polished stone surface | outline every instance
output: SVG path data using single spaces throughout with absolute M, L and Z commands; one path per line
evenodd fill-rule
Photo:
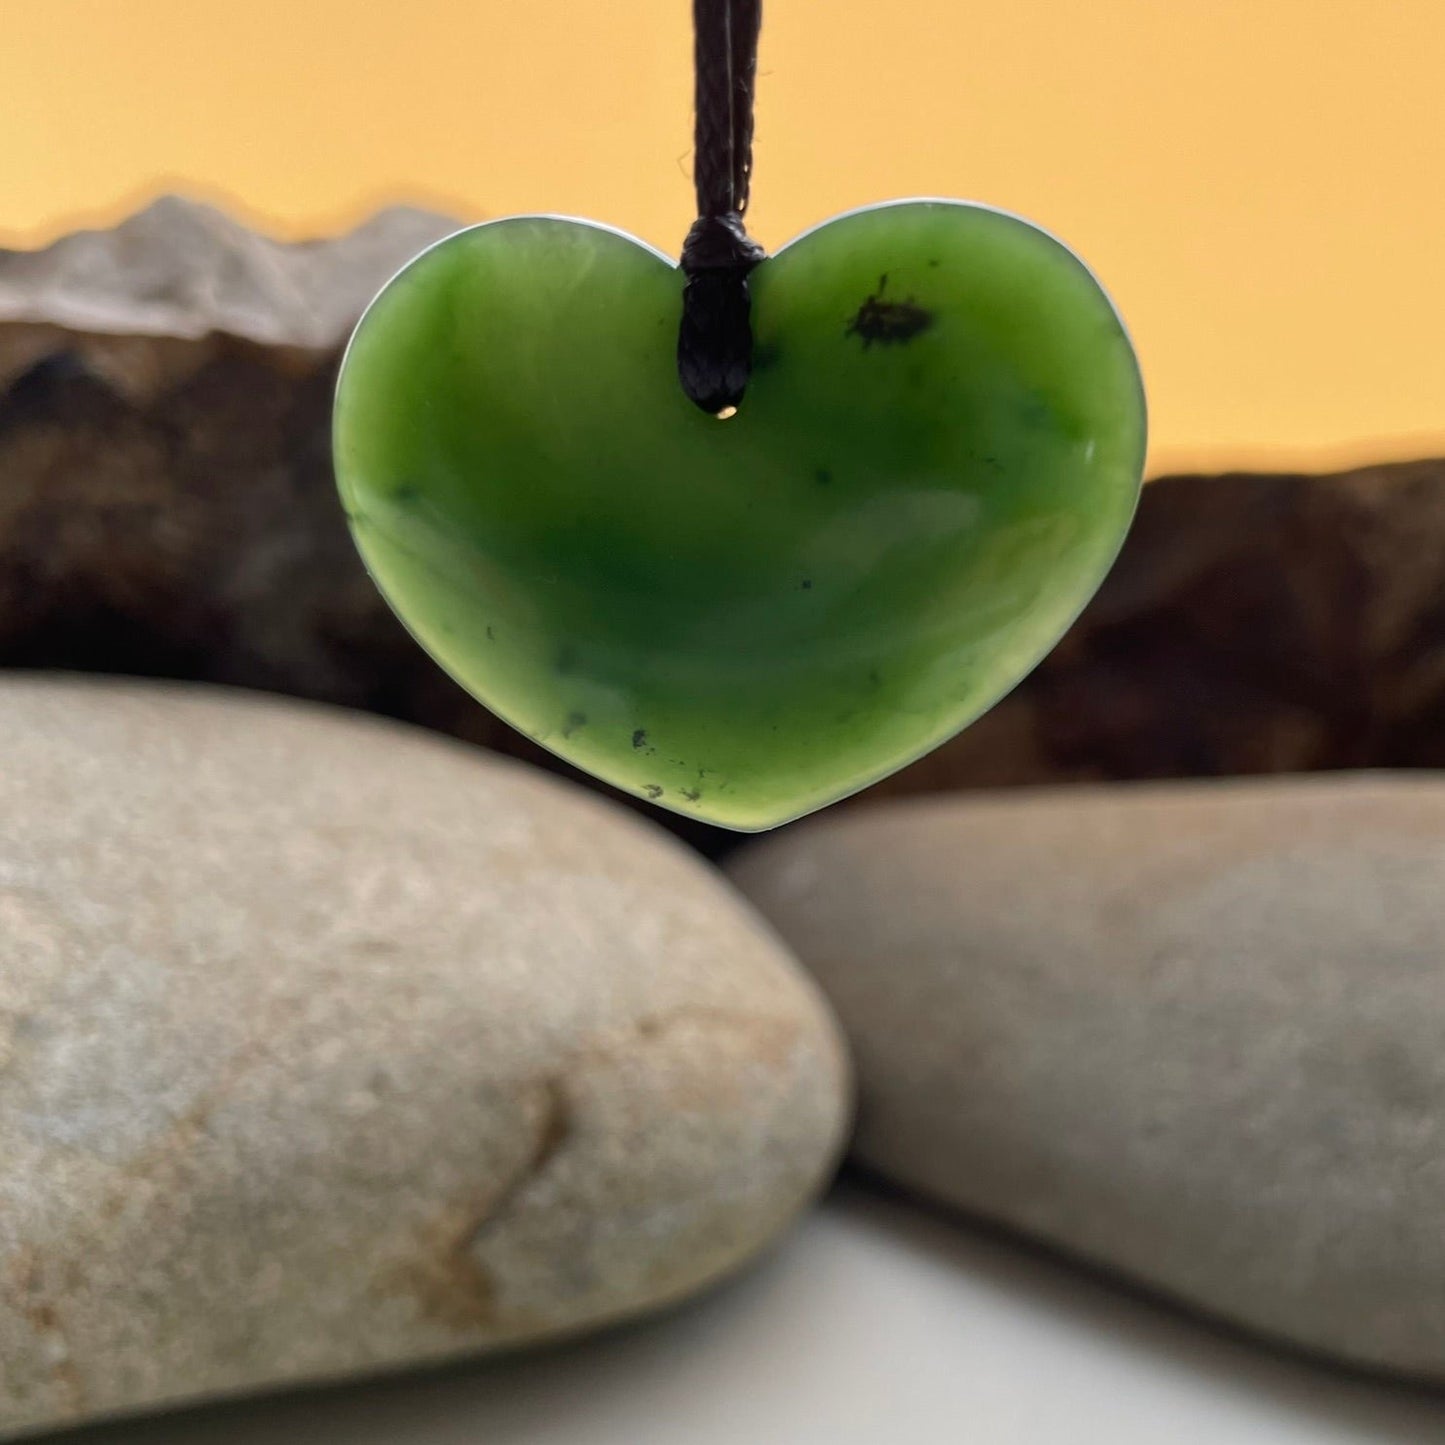
M 953 1445 L 1436 1445 L 1445 1439 L 1445 1399 L 1346 1377 L 1268 1354 L 962 1229 L 848 1192 L 814 1216 L 760 1271 L 671 1317 L 571 1348 L 444 1374 L 82 1431 L 66 1445 L 568 1445 Z
M 838 810 L 743 850 L 730 861 L 732 876 L 824 986 L 854 1049 L 861 1090 L 855 1157 L 908 1188 L 1011 1228 L 1240 1326 L 1311 1352 L 1445 1386 L 1445 986 L 1445 776 L 1331 773 L 1309 778 L 1223 780 L 944 795 Z
M 1133 350 L 1108 299 L 1075 256 L 1034 226 L 986 208 L 917 201 L 851 213 L 806 234 L 754 272 L 755 372 L 739 413 L 726 421 L 696 411 L 674 375 L 680 275 L 663 256 L 607 228 L 552 218 L 512 218 L 465 231 L 423 254 L 382 293 L 358 328 L 339 383 L 334 443 L 342 497 L 361 551 L 381 588 L 424 646 L 481 700 L 527 735 L 619 787 L 678 811 L 743 830 L 768 828 L 866 786 L 946 739 L 993 703 L 1040 659 L 1091 594 L 1115 555 L 1135 505 L 1144 449 L 1144 404 Z
M 764 924 L 710 867 L 645 819 L 534 769 L 379 719 L 228 690 L 0 674 L 0 1437 L 172 1404 L 374 1374 L 569 1336 L 669 1305 L 740 1267 L 786 1230 L 830 1174 L 849 1119 L 847 1066 L 837 1032 L 814 987 Z

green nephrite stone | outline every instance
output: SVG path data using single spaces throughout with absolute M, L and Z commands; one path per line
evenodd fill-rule
M 1055 239 L 1018 218 L 960 202 L 912 201 L 846 214 L 804 235 L 752 272 L 753 375 L 736 416 L 706 416 L 683 395 L 674 369 L 683 277 L 664 255 L 605 227 L 556 218 L 513 217 L 466 230 L 425 252 L 384 289 L 360 323 L 341 371 L 334 446 L 344 507 L 372 577 L 418 640 L 457 681 L 521 732 L 617 787 L 677 811 L 740 830 L 764 830 L 858 790 L 942 743 L 1005 694 L 1042 658 L 1095 590 L 1118 550 L 1137 501 L 1145 444 L 1145 409 L 1135 355 L 1112 305 L 1084 265 Z

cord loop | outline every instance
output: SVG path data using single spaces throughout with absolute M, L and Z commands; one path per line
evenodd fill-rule
M 752 339 L 748 274 L 765 256 L 764 249 L 747 235 L 744 222 L 752 170 L 753 104 L 757 50 L 761 21 L 761 0 L 694 0 L 696 108 L 693 176 L 699 213 L 682 248 L 680 267 L 686 277 L 677 351 L 677 372 L 685 394 L 702 409 L 714 414 L 738 406 L 747 385 L 751 368 Z

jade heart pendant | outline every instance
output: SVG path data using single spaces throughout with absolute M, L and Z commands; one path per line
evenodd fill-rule
M 610 228 L 552 217 L 511 217 L 463 231 L 420 255 L 381 292 L 357 327 L 339 379 L 333 442 L 342 500 L 370 574 L 421 645 L 473 695 L 522 732 L 613 785 L 670 809 L 738 830 L 765 830 L 861 789 L 945 741 L 1009 691 L 1051 647 L 1097 587 L 1119 548 L 1137 501 L 1145 446 L 1144 398 L 1133 350 L 1113 306 L 1085 266 L 1057 240 L 1022 220 L 978 205 L 913 200 L 845 214 L 795 240 L 752 272 L 753 370 L 741 408 L 727 420 L 703 414 L 684 396 L 674 369 L 683 276 L 664 255 Z

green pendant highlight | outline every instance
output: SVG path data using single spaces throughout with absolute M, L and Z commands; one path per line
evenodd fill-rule
M 740 830 L 767 829 L 864 787 L 949 738 L 1012 688 L 1049 649 L 1094 591 L 1118 550 L 1137 501 L 1145 444 L 1145 407 L 1134 353 L 1110 301 L 1072 252 L 1027 222 L 979 206 L 918 200 L 848 213 L 804 235 L 753 272 L 754 373 L 739 413 L 726 421 L 703 415 L 684 397 L 674 371 L 682 276 L 661 254 L 605 227 L 555 218 L 509 218 L 464 231 L 424 253 L 384 289 L 358 326 L 338 382 L 334 451 L 344 507 L 371 575 L 418 640 L 461 685 L 522 732 L 610 783 L 668 808 Z

